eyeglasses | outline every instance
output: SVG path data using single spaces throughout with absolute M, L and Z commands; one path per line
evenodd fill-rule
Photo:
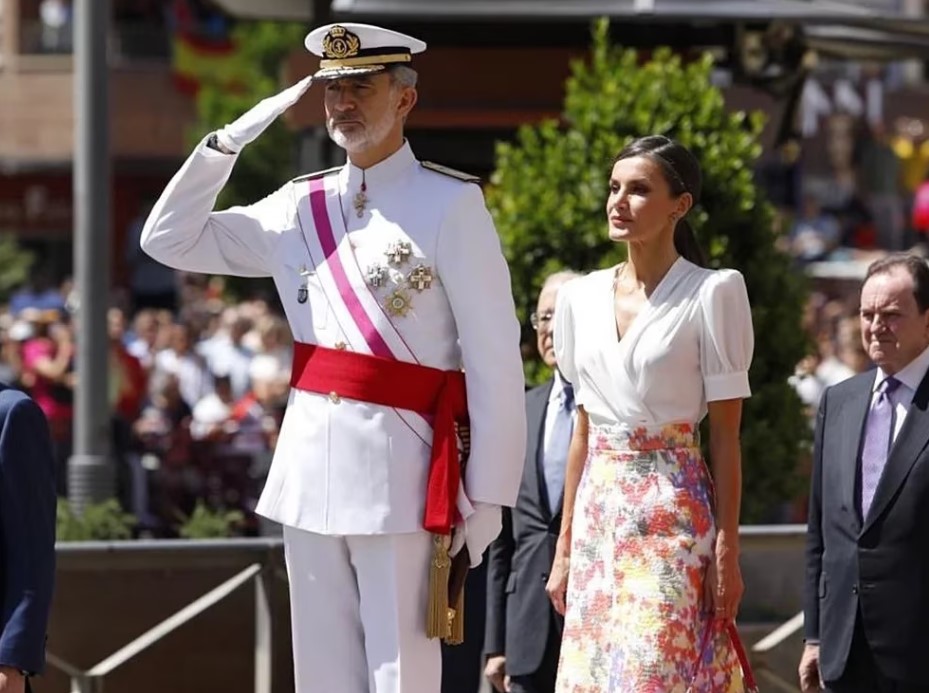
M 543 326 L 548 324 L 553 320 L 554 313 L 550 311 L 539 314 L 536 312 L 530 313 L 530 323 L 533 329 L 537 331 Z

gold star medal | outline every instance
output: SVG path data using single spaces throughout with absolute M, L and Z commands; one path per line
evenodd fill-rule
M 385 298 L 385 307 L 389 314 L 395 317 L 403 317 L 408 313 L 411 308 L 410 294 L 403 289 L 397 289 Z

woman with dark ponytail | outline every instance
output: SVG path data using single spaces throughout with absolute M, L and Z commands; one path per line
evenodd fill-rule
M 606 209 L 610 239 L 627 244 L 627 262 L 567 283 L 560 291 L 553 325 L 558 369 L 573 384 L 579 411 L 567 463 L 561 530 L 547 589 L 557 611 L 566 615 L 557 688 L 560 693 L 653 691 L 735 692 L 752 687 L 747 663 L 740 664 L 738 637 L 733 626 L 742 594 L 738 537 L 741 488 L 740 424 L 743 398 L 750 396 L 748 372 L 753 350 L 751 314 L 743 278 L 736 270 L 706 270 L 704 256 L 685 217 L 700 197 L 701 173 L 697 160 L 685 147 L 661 135 L 637 139 L 619 153 L 612 165 Z M 698 423 L 709 414 L 710 467 L 701 456 Z

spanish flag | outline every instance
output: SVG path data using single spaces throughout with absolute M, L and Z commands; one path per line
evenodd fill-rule
M 235 41 L 228 32 L 228 21 L 209 22 L 197 16 L 188 0 L 175 0 L 173 7 L 174 30 L 172 35 L 173 77 L 178 89 L 194 96 L 202 85 L 211 84 L 233 88 L 243 81 L 244 73 L 239 61 L 239 51 Z

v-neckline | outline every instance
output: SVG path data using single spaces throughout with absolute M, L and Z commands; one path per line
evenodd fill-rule
M 628 339 L 630 334 L 634 332 L 644 314 L 650 311 L 654 303 L 653 299 L 659 294 L 669 278 L 684 258 L 679 255 L 655 286 L 650 295 L 646 295 L 644 304 L 629 323 L 624 334 L 620 333 L 616 312 L 616 280 L 620 269 L 625 263 L 618 264 L 611 273 L 610 290 L 610 307 L 612 318 L 612 327 L 614 340 L 617 345 Z

